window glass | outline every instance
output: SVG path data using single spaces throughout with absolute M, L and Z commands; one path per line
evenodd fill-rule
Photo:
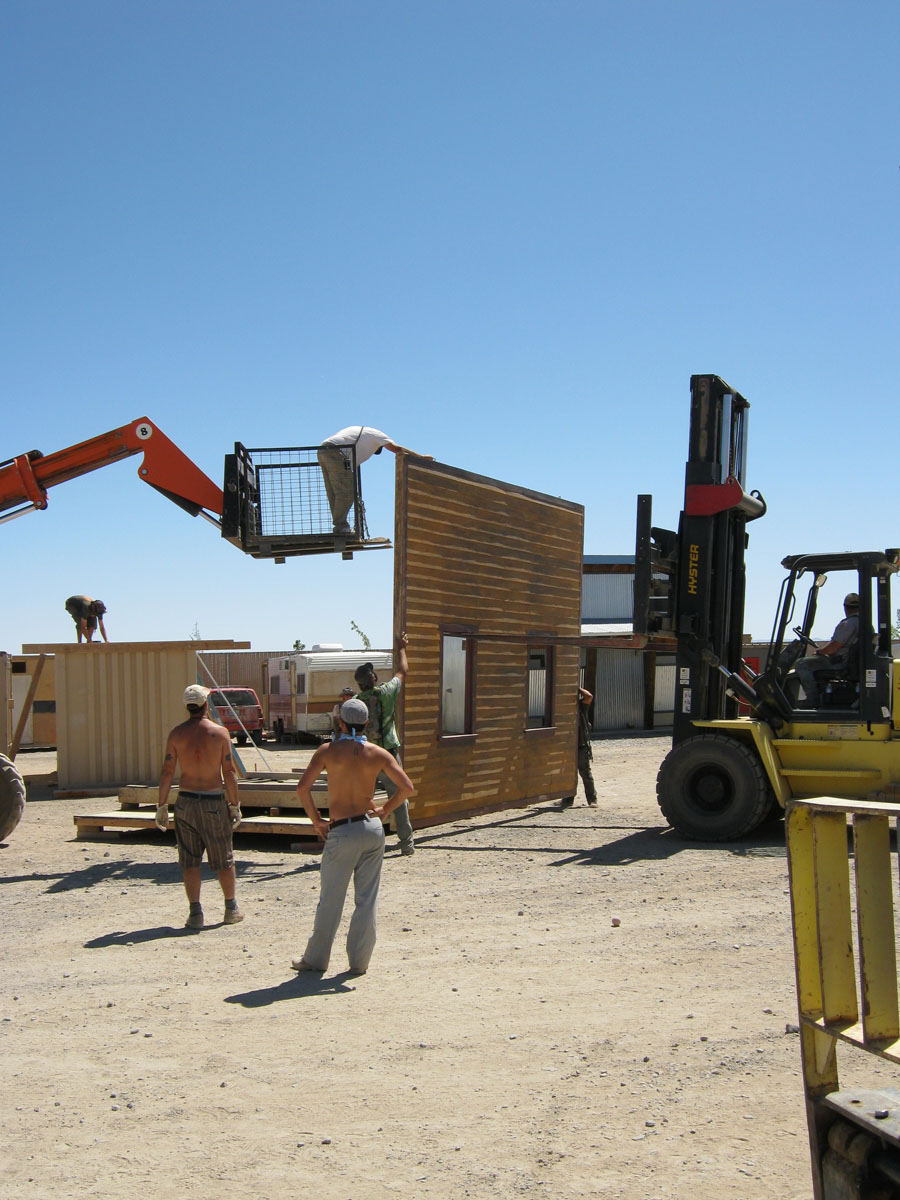
M 531 647 L 528 652 L 527 706 L 526 728 L 538 728 L 552 725 L 552 647 Z
M 472 702 L 471 639 L 464 636 L 444 634 L 442 638 L 442 659 L 441 668 L 442 690 L 441 715 L 441 734 L 446 735 L 472 733 Z

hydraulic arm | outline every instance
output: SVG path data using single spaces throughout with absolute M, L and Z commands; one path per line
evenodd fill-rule
M 32 451 L 0 464 L 0 523 L 33 510 L 48 507 L 47 490 L 51 487 L 133 455 L 143 453 L 143 461 L 138 470 L 138 476 L 193 516 L 201 515 L 220 527 L 224 493 L 189 458 L 145 416 L 122 427 L 46 456 L 37 451 Z

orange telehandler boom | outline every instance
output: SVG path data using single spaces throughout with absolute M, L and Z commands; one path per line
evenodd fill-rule
M 0 464 L 0 524 L 30 511 L 48 508 L 47 489 L 53 486 L 136 454 L 143 454 L 143 461 L 138 470 L 138 476 L 193 516 L 201 515 L 221 529 L 224 492 L 145 416 L 124 426 L 60 451 L 45 456 L 38 451 L 32 451 Z

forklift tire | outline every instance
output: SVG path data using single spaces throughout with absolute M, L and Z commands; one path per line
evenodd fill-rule
M 774 796 L 761 761 L 753 748 L 734 738 L 719 734 L 693 736 L 675 746 L 663 761 L 657 776 L 657 797 L 660 808 L 669 823 L 684 837 L 705 842 L 735 840 L 757 828 L 771 810 Z
M 21 775 L 11 760 L 0 753 L 0 841 L 4 841 L 11 834 L 18 824 L 23 814 L 26 800 L 26 789 Z

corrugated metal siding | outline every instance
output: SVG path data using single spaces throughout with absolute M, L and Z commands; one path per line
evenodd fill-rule
M 657 662 L 655 678 L 654 713 L 667 713 L 672 714 L 674 711 L 675 695 L 676 667 L 674 662 L 667 664 L 661 664 Z
M 585 574 L 582 579 L 582 618 L 583 622 L 630 621 L 633 615 L 633 574 L 610 573 L 612 574 Z
M 404 763 L 418 790 L 411 808 L 414 820 L 437 821 L 456 814 L 504 808 L 537 799 L 572 794 L 577 784 L 575 702 L 578 681 L 583 509 L 417 459 L 398 460 L 398 491 L 395 565 L 396 625 L 409 633 L 410 674 L 407 681 L 402 727 Z M 459 741 L 439 737 L 441 700 L 439 689 L 442 623 L 471 626 L 475 631 L 475 737 Z M 572 644 L 555 646 L 555 728 L 526 732 L 528 645 L 541 645 L 548 634 L 574 639 Z
M 203 660 L 216 683 L 222 686 L 250 686 L 261 696 L 264 689 L 265 666 L 268 659 L 293 653 L 290 651 L 237 651 L 231 652 L 211 651 L 202 653 Z M 206 671 L 201 667 L 201 682 L 206 686 L 214 686 Z
M 78 645 L 56 648 L 57 742 L 58 786 L 62 789 L 110 788 L 127 784 L 152 784 L 157 783 L 166 741 L 170 729 L 187 718 L 181 697 L 186 684 L 197 679 L 198 667 L 196 655 L 203 642 L 176 643 L 121 643 Z
M 640 729 L 644 728 L 644 669 L 642 652 L 627 650 L 605 650 L 597 656 L 597 670 L 594 691 L 593 727 L 595 731 L 623 730 L 631 728 Z

